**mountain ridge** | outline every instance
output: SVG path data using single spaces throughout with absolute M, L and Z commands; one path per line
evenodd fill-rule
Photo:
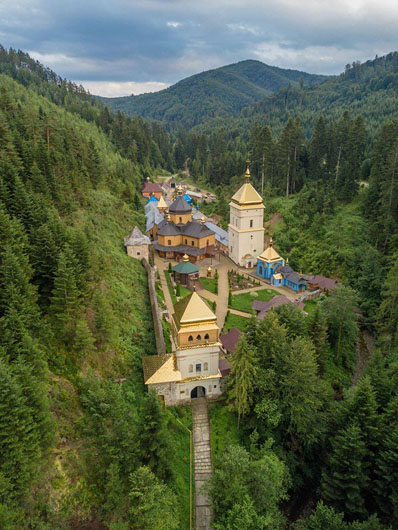
M 138 114 L 143 117 L 157 120 L 165 123 L 172 128 L 182 125 L 188 129 L 200 124 L 207 119 L 217 117 L 232 117 L 237 115 L 242 109 L 251 105 L 287 86 L 300 84 L 311 85 L 322 82 L 329 77 L 290 69 L 284 69 L 274 66 L 267 65 L 257 60 L 249 59 L 192 75 L 159 92 L 113 98 L 99 98 L 115 111 L 119 110 L 130 115 Z

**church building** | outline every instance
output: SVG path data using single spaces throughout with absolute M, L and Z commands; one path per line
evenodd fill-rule
M 242 267 L 250 268 L 255 266 L 257 257 L 263 252 L 264 246 L 264 225 L 263 220 L 264 208 L 262 198 L 258 193 L 250 182 L 250 174 L 249 165 L 247 165 L 245 177 L 245 182 L 242 186 L 233 196 L 230 203 L 230 221 L 228 228 L 229 257 L 238 265 Z
M 184 199 L 182 187 L 180 185 L 177 192 L 177 198 L 169 206 L 165 221 L 159 224 L 154 245 L 160 256 L 165 258 L 181 260 L 186 253 L 192 263 L 205 258 L 213 256 L 216 252 L 215 239 L 215 233 L 205 225 L 206 221 L 204 217 L 199 221 L 193 220 L 193 215 L 192 206 Z
M 200 396 L 215 397 L 221 393 L 220 381 L 222 376 L 219 368 L 220 354 L 219 329 L 216 322 L 216 316 L 207 304 L 197 293 L 195 292 L 175 304 L 172 321 L 173 335 L 176 348 L 174 354 L 145 356 L 143 360 L 145 384 L 155 389 L 159 395 L 164 399 L 165 405 L 175 405 L 183 403 Z
M 304 277 L 293 270 L 288 263 L 288 259 L 285 261 L 273 247 L 273 241 L 271 237 L 268 248 L 258 257 L 257 263 L 256 274 L 262 278 L 267 279 L 273 285 L 277 287 L 285 286 L 297 292 L 301 292 L 305 290 L 307 286 L 307 282 Z

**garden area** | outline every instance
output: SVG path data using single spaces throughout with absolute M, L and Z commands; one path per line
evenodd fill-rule
M 274 296 L 279 294 L 277 292 L 271 289 L 262 289 L 262 290 L 247 292 L 249 293 L 236 294 L 232 294 L 229 298 L 229 306 L 233 309 L 250 313 L 253 314 L 256 312 L 252 309 L 253 300 L 257 300 L 267 302 L 271 300 Z
M 200 282 L 203 287 L 208 291 L 214 294 L 218 294 L 218 279 L 216 276 L 212 278 L 208 278 L 206 277 L 200 278 Z
M 261 285 L 260 281 L 248 275 L 242 274 L 234 270 L 230 270 L 228 273 L 229 284 L 229 288 L 234 291 L 256 287 Z
M 249 320 L 249 318 L 233 314 L 228 311 L 226 317 L 223 328 L 223 333 L 225 333 L 231 329 L 232 328 L 236 328 L 240 330 L 241 331 L 245 331 L 246 326 Z

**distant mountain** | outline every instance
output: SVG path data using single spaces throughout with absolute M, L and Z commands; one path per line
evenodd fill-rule
M 119 110 L 131 115 L 137 114 L 143 117 L 157 120 L 165 123 L 172 128 L 182 125 L 189 129 L 204 122 L 210 118 L 224 118 L 237 116 L 244 107 L 249 106 L 278 91 L 283 87 L 294 86 L 311 86 L 326 80 L 327 76 L 309 74 L 304 72 L 270 66 L 255 60 L 247 60 L 191 76 L 162 91 L 134 96 L 100 99 L 114 110 Z
M 270 96 L 243 109 L 235 125 L 241 127 L 256 122 L 270 125 L 274 132 L 280 132 L 286 124 L 289 118 L 299 118 L 304 129 L 309 132 L 321 114 L 327 119 L 339 119 L 345 110 L 354 115 L 360 115 L 364 118 L 367 129 L 372 134 L 380 128 L 384 121 L 398 116 L 398 52 L 392 52 L 387 55 L 367 61 L 362 64 L 358 61 L 346 67 L 345 72 L 337 76 L 331 77 L 321 84 L 311 86 L 301 90 L 296 86 L 285 87 Z M 215 120 L 209 120 L 204 127 L 208 131 L 213 130 Z

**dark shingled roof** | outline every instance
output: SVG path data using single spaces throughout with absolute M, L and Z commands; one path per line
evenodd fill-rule
M 163 236 L 169 236 L 180 235 L 180 231 L 178 227 L 173 223 L 168 222 L 165 224 L 159 229 L 158 234 L 159 234 Z
M 172 213 L 189 213 L 192 211 L 192 207 L 184 198 L 180 196 L 169 206 L 169 212 Z
M 284 274 L 288 274 L 289 273 L 294 272 L 291 266 L 289 265 L 284 265 L 286 266 L 281 266 L 278 270 L 278 272 L 280 272 Z
M 302 284 L 306 285 L 307 281 L 298 274 L 298 273 L 294 271 L 287 274 L 284 274 L 284 277 L 289 281 L 296 284 Z
M 215 254 L 215 250 L 214 246 L 211 246 L 203 248 L 199 248 L 191 246 L 186 245 L 166 246 L 161 245 L 156 241 L 154 245 L 155 250 L 165 252 L 177 252 L 181 254 L 186 254 L 190 256 L 199 256 L 203 254 Z
M 181 231 L 183 235 L 191 237 L 199 238 L 209 236 L 215 233 L 204 225 L 199 222 L 195 221 L 190 221 L 182 227 Z

